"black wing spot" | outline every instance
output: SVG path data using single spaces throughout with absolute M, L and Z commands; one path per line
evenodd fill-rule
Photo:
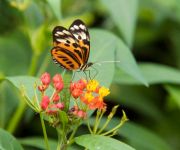
M 74 68 L 74 64 L 71 64 L 70 67 L 73 68 Z
M 78 34 L 78 39 L 81 40 L 81 36 L 79 35 Z
M 86 53 L 87 49 L 86 47 L 82 47 L 82 48 Z
M 68 59 L 67 58 L 63 58 L 63 61 L 67 61 Z
M 68 40 L 65 41 L 69 44 L 70 44 L 70 41 Z
M 81 59 L 82 59 L 82 55 L 80 51 L 76 49 L 74 49 L 74 52 L 78 54 Z
M 72 64 L 72 62 L 71 61 L 67 61 L 66 64 Z
M 68 47 L 71 46 L 69 44 L 65 43 L 64 45 Z
M 73 45 L 76 49 L 78 46 L 78 44 L 77 43 L 73 43 Z
M 88 42 L 85 38 L 83 41 L 83 42 L 85 45 L 89 45 L 89 40 Z

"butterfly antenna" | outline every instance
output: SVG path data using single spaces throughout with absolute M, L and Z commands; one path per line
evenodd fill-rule
M 93 63 L 96 64 L 100 66 L 101 65 L 103 64 L 101 63 L 114 63 L 118 62 L 119 63 L 121 61 L 99 61 L 101 62 L 97 62 Z

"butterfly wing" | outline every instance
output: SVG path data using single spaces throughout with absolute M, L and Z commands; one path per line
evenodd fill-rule
M 69 70 L 74 70 L 78 69 L 84 64 L 83 57 L 83 53 L 80 46 L 78 42 L 72 33 L 70 32 L 65 28 L 61 26 L 56 26 L 53 31 L 53 43 L 54 47 L 51 51 L 51 54 L 53 58 L 54 62 L 59 64 L 63 67 Z
M 83 56 L 83 63 L 86 64 L 87 64 L 88 58 L 89 58 L 90 46 L 90 38 L 88 30 L 86 26 L 81 20 L 77 19 L 78 20 L 75 20 L 69 28 L 69 30 L 76 39 L 78 43 L 81 48 L 81 49 Z

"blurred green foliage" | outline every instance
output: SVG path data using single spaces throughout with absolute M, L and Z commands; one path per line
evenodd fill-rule
M 111 1 L 105 0 L 94 0 L 90 1 L 86 0 L 42 0 L 38 1 L 34 0 L 0 0 L 0 86 L 0 127 L 5 130 L 0 129 L 0 134 L 5 134 L 6 130 L 14 134 L 23 145 L 24 149 L 44 149 L 43 145 L 33 142 L 38 138 L 39 142 L 43 140 L 38 118 L 27 108 L 22 103 L 21 97 L 17 89 L 8 80 L 10 76 L 39 76 L 42 72 L 47 71 L 52 74 L 63 71 L 63 69 L 53 64 L 50 55 L 50 51 L 52 47 L 52 41 L 51 32 L 54 27 L 58 25 L 68 27 L 76 18 L 80 18 L 86 23 L 90 30 L 91 40 L 91 52 L 89 61 L 95 62 L 97 61 L 120 60 L 120 63 L 112 64 L 102 64 L 100 67 L 96 66 L 99 72 L 97 78 L 106 85 L 111 85 L 111 94 L 107 100 L 108 105 L 120 104 L 121 108 L 125 110 L 130 120 L 119 132 L 116 138 L 125 142 L 136 149 L 143 150 L 180 150 L 180 121 L 179 117 L 180 113 L 180 44 L 180 5 L 178 0 L 115 0 Z M 53 148 L 55 141 L 56 135 L 49 126 L 48 133 L 51 139 L 50 144 Z M 78 133 L 80 134 L 86 132 L 86 128 L 82 127 Z M 16 124 L 12 127 L 12 121 L 16 119 Z M 0 139 L 0 147 L 2 144 L 2 139 Z M 118 120 L 114 119 L 115 123 Z

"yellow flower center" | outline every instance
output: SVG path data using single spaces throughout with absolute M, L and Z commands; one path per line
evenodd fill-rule
M 109 93 L 110 95 L 110 93 L 109 89 L 105 87 L 101 87 L 99 90 L 99 96 L 102 98 L 108 95 Z
M 88 90 L 86 91 L 91 91 L 92 92 L 96 90 L 99 85 L 99 82 L 95 80 L 90 80 L 87 85 L 86 89 Z
M 94 97 L 92 93 L 90 92 L 85 93 L 85 96 L 84 96 L 87 101 L 90 102 Z

